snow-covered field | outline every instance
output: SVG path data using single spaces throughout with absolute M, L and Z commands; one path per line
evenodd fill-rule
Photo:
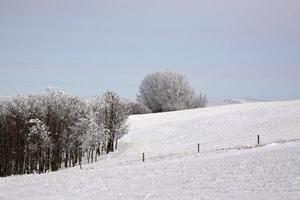
M 133 116 L 129 119 L 130 127 L 130 133 L 120 140 L 119 151 L 102 158 L 99 162 L 83 166 L 82 170 L 77 167 L 40 175 L 29 175 L 0 178 L 0 200 L 21 199 L 119 199 L 176 199 L 180 200 L 193 199 L 300 199 L 300 101 L 292 101 L 288 102 L 272 102 L 239 104 L 184 111 Z M 261 146 L 256 146 L 258 133 L 260 137 Z M 145 162 L 140 161 L 143 151 L 145 155 Z M 197 153 L 197 146 L 200 142 L 200 153 Z
M 207 107 L 218 106 L 234 104 L 250 103 L 259 102 L 263 102 L 262 100 L 255 99 L 249 98 L 236 98 L 232 99 L 209 99 L 206 105 Z M 267 101 L 264 101 L 264 103 L 265 102 Z

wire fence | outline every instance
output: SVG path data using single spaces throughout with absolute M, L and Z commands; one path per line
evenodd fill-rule
M 141 163 L 146 162 L 155 162 L 163 160 L 170 159 L 179 158 L 194 155 L 200 155 L 212 153 L 217 153 L 235 150 L 249 149 L 269 145 L 267 144 L 277 143 L 300 142 L 300 134 L 289 134 L 289 139 L 283 139 L 279 137 L 274 139 L 274 134 L 266 134 L 264 135 L 260 135 L 243 137 L 242 139 L 237 137 L 226 140 L 220 141 L 215 141 L 208 143 L 204 144 L 198 143 L 192 143 L 181 145 L 176 145 L 176 148 L 159 151 L 146 151 L 134 153 L 126 153 L 118 152 L 98 158 L 98 164 L 104 163 L 105 167 L 119 166 L 123 166 Z M 244 142 L 248 140 L 250 142 Z

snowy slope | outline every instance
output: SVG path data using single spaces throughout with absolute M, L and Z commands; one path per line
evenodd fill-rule
M 288 140 L 300 137 L 300 101 L 293 101 L 291 102 L 274 102 L 254 103 L 231 105 L 216 107 L 211 107 L 200 109 L 155 114 L 151 114 L 136 116 L 132 116 L 130 120 L 131 132 L 123 138 L 124 153 L 139 152 L 168 152 L 186 150 L 195 150 L 197 143 L 200 143 L 201 149 L 206 150 L 244 145 L 251 145 L 256 144 L 257 139 L 256 135 L 259 134 L 262 143 L 268 143 L 280 140 Z
M 235 98 L 233 99 L 209 99 L 207 105 L 206 105 L 207 107 L 218 106 L 233 104 L 251 103 L 258 102 L 263 102 L 260 100 L 249 98 Z
M 86 165 L 82 171 L 78 167 L 40 175 L 14 176 L 0 179 L 0 200 L 7 199 L 161 199 L 292 199 L 300 199 L 300 101 L 283 102 L 253 103 L 231 105 L 184 111 L 134 116 L 130 117 L 130 133 L 120 141 L 119 151 L 101 159 L 98 163 Z M 268 144 L 256 147 L 256 134 L 260 134 L 262 144 Z M 145 164 L 141 162 L 141 152 L 145 152 L 146 159 Z M 200 153 L 197 153 L 197 143 L 200 143 Z

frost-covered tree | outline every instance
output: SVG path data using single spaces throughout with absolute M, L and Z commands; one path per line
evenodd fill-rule
M 3 139 L 5 144 L 4 149 L 5 157 L 9 159 L 10 163 L 6 161 L 5 166 L 6 169 L 4 171 L 11 174 L 25 174 L 24 168 L 25 168 L 24 164 L 24 160 L 28 160 L 25 156 L 24 152 L 26 148 L 24 141 L 28 137 L 29 129 L 28 122 L 31 114 L 29 111 L 28 97 L 21 96 L 17 96 L 8 100 L 5 105 L 6 109 L 4 119 L 5 117 L 5 129 L 3 133 L 4 135 Z
M 107 141 L 108 137 L 108 136 L 105 132 L 104 127 L 103 129 L 102 124 L 100 125 L 98 125 L 94 120 L 92 116 L 87 122 L 87 127 L 85 135 L 83 137 L 83 147 L 87 152 L 88 163 L 91 159 L 92 163 L 94 160 L 97 161 L 97 157 L 100 153 L 101 144 L 102 144 Z
M 127 124 L 126 124 L 129 114 L 129 110 L 126 104 L 127 103 L 122 102 L 119 96 L 114 92 L 108 91 L 102 96 L 100 110 L 99 109 L 99 114 L 103 123 L 104 130 L 108 137 L 106 149 L 107 154 L 108 153 L 114 151 L 115 148 L 117 148 L 118 141 L 123 135 L 127 133 Z
M 201 107 L 205 106 L 207 100 L 205 95 L 195 95 L 194 90 L 190 86 L 187 80 L 184 75 L 175 72 L 169 71 L 159 71 L 154 73 L 149 74 L 143 79 L 139 88 L 139 93 L 137 97 L 137 101 L 143 104 L 153 112 L 158 112 L 179 110 L 186 109 Z
M 71 143 L 72 148 L 75 153 L 75 160 L 74 164 L 78 163 L 76 162 L 78 161 L 81 166 L 83 156 L 85 151 L 90 147 L 86 146 L 86 137 L 87 131 L 89 127 L 89 121 L 90 121 L 88 117 L 81 117 L 72 128 L 73 138 L 72 145 Z
M 30 162 L 30 171 L 34 171 L 40 173 L 44 172 L 47 167 L 49 170 L 50 160 L 50 152 L 52 148 L 52 144 L 50 136 L 50 131 L 49 133 L 48 128 L 45 124 L 45 123 L 38 119 L 32 119 L 28 122 L 32 125 L 30 129 L 30 131 L 27 138 L 28 149 L 27 150 L 27 154 L 29 158 Z
M 40 99 L 39 96 L 20 96 L 7 98 L 1 101 L 0 112 L 0 167 L 0 176 L 6 176 L 12 174 L 17 174 L 32 173 L 29 170 L 30 163 L 30 159 L 27 153 L 28 151 L 28 143 L 27 143 L 30 131 L 31 124 L 29 123 L 30 119 L 40 117 L 42 116 L 42 112 L 40 112 L 42 104 L 39 104 Z
M 64 160 L 64 167 L 71 166 L 76 160 L 77 156 L 73 145 L 76 139 L 73 134 L 72 129 L 76 124 L 80 118 L 87 116 L 86 104 L 79 98 L 75 96 L 66 93 L 60 90 L 56 89 L 48 89 L 46 95 L 44 96 L 46 109 L 45 121 L 49 128 L 51 138 L 54 144 L 52 162 L 52 169 L 57 170 L 61 168 L 61 164 Z
M 87 152 L 88 159 L 94 161 L 100 153 L 109 152 L 120 137 L 127 132 L 126 120 L 128 116 L 127 107 L 121 101 L 117 94 L 113 93 L 107 93 L 101 98 L 99 97 L 92 101 L 87 101 L 57 89 L 48 89 L 45 93 L 40 95 L 20 96 L 4 98 L 0 98 L 0 176 L 7 176 L 13 174 L 22 174 L 35 172 L 40 173 L 50 170 L 55 171 L 63 167 L 71 167 L 81 162 L 85 152 Z

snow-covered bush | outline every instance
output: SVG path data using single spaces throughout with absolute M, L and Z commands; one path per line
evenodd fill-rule
M 127 102 L 127 105 L 129 109 L 130 115 L 143 114 L 151 113 L 151 110 L 149 109 L 144 105 L 140 103 L 136 102 Z
M 137 97 L 138 102 L 144 105 L 148 108 L 153 112 L 159 112 L 179 110 L 203 107 L 205 106 L 207 100 L 205 95 L 196 95 L 186 79 L 185 76 L 175 72 L 169 71 L 159 71 L 154 73 L 149 74 L 143 79 L 139 88 L 139 93 Z

